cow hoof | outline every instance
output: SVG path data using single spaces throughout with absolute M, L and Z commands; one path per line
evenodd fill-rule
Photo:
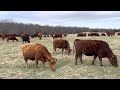
M 101 65 L 99 65 L 103 67 L 105 66 Z

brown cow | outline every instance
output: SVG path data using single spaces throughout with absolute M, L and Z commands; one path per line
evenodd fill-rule
M 86 33 L 78 33 L 77 36 L 78 37 L 82 36 L 80 37 L 85 36 L 86 36 Z
M 55 67 L 57 59 L 53 58 L 47 48 L 41 44 L 33 43 L 28 43 L 30 44 L 26 44 L 22 47 L 24 59 L 26 63 L 27 66 L 27 63 L 28 59 L 33 60 L 35 60 L 36 64 L 37 67 L 38 63 L 38 60 L 42 61 L 44 65 L 44 62 L 48 61 L 49 63 L 49 65 L 52 71 L 55 71 Z
M 106 32 L 107 36 L 114 36 L 115 34 L 115 32 L 113 31 L 109 32 Z
M 38 33 L 38 37 L 41 41 L 42 35 L 41 33 Z
M 72 50 L 70 48 L 69 42 L 67 40 L 59 39 L 55 39 L 53 42 L 53 51 L 54 49 L 55 53 L 57 48 L 62 49 L 62 55 L 65 48 L 66 51 L 67 50 L 68 55 L 70 55 L 70 53 Z
M 65 37 L 69 34 L 66 33 L 64 33 L 63 36 Z
M 56 35 L 52 35 L 53 39 L 57 38 L 61 38 L 62 40 L 62 34 L 54 34 Z
M 106 58 L 107 57 L 112 65 L 116 67 L 118 66 L 117 59 L 116 55 L 114 55 L 108 44 L 104 41 L 100 40 L 78 40 L 78 39 L 74 41 L 74 47 L 76 52 L 75 59 L 75 63 L 77 66 L 77 60 L 79 56 L 81 63 L 83 63 L 82 60 L 82 54 L 86 55 L 87 56 L 94 56 L 94 58 L 92 64 L 94 64 L 95 59 L 98 57 L 100 61 L 100 65 L 103 66 L 102 62 L 102 58 Z
M 2 40 L 4 40 L 7 36 L 6 35 L 2 35 Z
M 7 41 L 11 40 L 15 41 L 14 40 L 18 41 L 18 39 L 14 36 L 8 36 L 7 39 Z
M 106 36 L 105 33 L 101 33 L 101 36 Z
M 97 33 L 89 33 L 88 36 L 101 36 Z

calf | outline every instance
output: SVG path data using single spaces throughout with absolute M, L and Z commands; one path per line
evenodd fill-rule
M 74 46 L 76 54 L 75 55 L 75 63 L 77 66 L 77 60 L 79 56 L 81 63 L 83 63 L 82 60 L 82 54 L 86 55 L 87 56 L 94 56 L 94 58 L 92 64 L 94 64 L 95 59 L 98 57 L 100 61 L 100 65 L 103 66 L 102 62 L 102 58 L 106 58 L 107 57 L 112 65 L 116 67 L 118 67 L 117 59 L 116 55 L 114 55 L 108 44 L 104 41 L 100 40 L 78 40 L 78 39 L 74 41 Z

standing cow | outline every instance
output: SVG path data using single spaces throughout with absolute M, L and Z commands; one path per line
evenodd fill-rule
M 42 35 L 41 33 L 38 33 L 38 37 L 41 41 Z
M 13 40 L 14 42 L 14 40 L 18 41 L 18 39 L 14 36 L 8 36 L 7 39 L 7 43 L 9 40 Z
M 79 56 L 81 63 L 83 63 L 82 60 L 82 54 L 86 55 L 87 56 L 94 56 L 94 58 L 92 64 L 94 64 L 95 59 L 98 57 L 100 61 L 100 65 L 103 66 L 102 62 L 102 58 L 106 58 L 107 57 L 112 65 L 116 67 L 118 66 L 117 59 L 116 55 L 114 55 L 108 44 L 104 41 L 100 40 L 80 40 L 78 39 L 74 41 L 74 46 L 76 54 L 75 55 L 75 63 L 77 66 L 77 60 Z
M 55 67 L 57 59 L 53 58 L 47 48 L 41 44 L 33 43 L 28 43 L 30 44 L 26 44 L 22 47 L 24 59 L 26 63 L 27 66 L 27 63 L 28 59 L 33 60 L 35 60 L 36 64 L 37 67 L 38 63 L 39 60 L 43 62 L 43 66 L 45 62 L 49 62 L 49 66 L 53 72 L 54 70 L 55 72 Z
M 53 42 L 53 51 L 54 49 L 55 53 L 57 48 L 62 49 L 62 55 L 65 48 L 66 51 L 67 50 L 68 55 L 70 55 L 71 50 L 70 47 L 69 42 L 67 40 L 59 39 L 55 39 Z
M 22 34 L 21 36 L 23 43 L 30 43 L 30 39 L 29 35 L 26 34 Z

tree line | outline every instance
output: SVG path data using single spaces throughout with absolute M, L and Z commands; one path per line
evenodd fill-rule
M 104 29 L 96 28 L 98 29 L 93 29 L 86 27 L 73 27 L 67 26 L 69 27 L 61 26 L 54 26 L 44 25 L 44 26 L 36 24 L 31 24 L 17 23 L 12 21 L 6 20 L 2 20 L 4 21 L 0 21 L 0 34 L 20 34 L 24 33 L 33 34 L 39 33 L 39 32 L 43 34 L 49 34 L 49 35 L 53 34 L 64 33 L 73 34 L 83 32 L 104 32 L 111 31 L 115 30 L 113 31 L 118 32 L 120 31 L 120 29 Z

